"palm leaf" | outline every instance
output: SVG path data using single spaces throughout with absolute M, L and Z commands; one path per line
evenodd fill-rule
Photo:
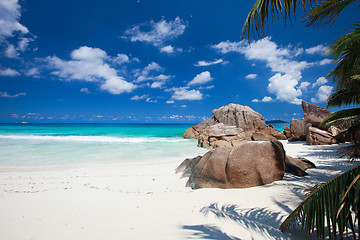
M 248 35 L 249 39 L 251 34 L 255 35 L 255 31 L 259 38 L 264 35 L 265 31 L 265 27 L 268 23 L 270 13 L 272 16 L 272 20 L 281 16 L 284 18 L 285 22 L 290 21 L 292 16 L 295 12 L 298 5 L 302 5 L 305 10 L 306 3 L 310 4 L 313 0 L 257 0 L 252 8 L 249 13 L 245 22 L 243 26 L 243 31 L 242 29 L 243 36 Z
M 314 232 L 316 230 L 318 237 L 325 237 L 325 221 L 328 226 L 328 234 L 331 238 L 331 233 L 335 238 L 338 233 L 341 237 L 348 228 L 349 225 L 355 237 L 356 235 L 354 226 L 359 225 L 356 221 L 359 217 L 360 201 L 359 180 L 355 184 L 353 183 L 360 173 L 360 166 L 358 166 L 338 176 L 326 183 L 313 189 L 309 195 L 284 221 L 279 228 L 284 231 L 299 221 L 302 223 L 302 229 L 308 233 Z M 354 213 L 355 218 L 351 217 Z M 341 211 L 338 210 L 342 207 Z
M 332 114 L 327 118 L 323 120 L 320 124 L 321 127 L 325 127 L 330 124 L 338 127 L 342 129 L 347 128 L 359 122 L 360 110 L 360 108 L 351 108 L 353 109 L 349 109 L 338 111 Z M 346 124 L 347 126 L 337 126 L 338 125 L 339 125 L 340 121 Z M 336 125 L 335 121 L 339 121 L 339 123 L 337 124 Z M 348 123 L 347 121 L 348 119 Z
M 319 2 L 317 6 L 313 8 L 306 14 L 306 18 L 307 22 L 306 26 L 317 26 L 332 25 L 332 24 L 336 19 L 345 6 L 347 6 L 356 0 L 327 0 Z

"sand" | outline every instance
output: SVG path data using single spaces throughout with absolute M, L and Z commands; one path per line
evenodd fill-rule
M 267 185 L 245 189 L 205 189 L 193 190 L 185 187 L 186 179 L 180 179 L 180 174 L 175 174 L 174 169 L 184 160 L 158 163 L 141 164 L 95 165 L 70 168 L 44 169 L 28 169 L 0 167 L 0 239 L 8 240 L 19 239 L 53 240 L 77 239 L 201 239 L 305 239 L 309 237 L 295 228 L 283 234 L 279 229 L 280 224 L 286 217 L 304 198 L 304 190 L 320 182 L 327 181 L 333 177 L 355 166 L 355 164 L 336 157 L 336 151 L 340 146 L 307 146 L 303 142 L 291 143 L 282 140 L 287 154 L 296 157 L 304 157 L 314 162 L 318 168 L 307 170 L 310 175 L 300 178 L 286 173 L 284 179 Z

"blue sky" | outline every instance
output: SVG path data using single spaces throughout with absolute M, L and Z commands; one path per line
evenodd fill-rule
M 304 28 L 300 10 L 296 21 L 285 25 L 282 20 L 270 23 L 266 38 L 249 41 L 241 39 L 242 26 L 250 9 L 255 1 L 224 1 L 206 0 L 194 1 L 126 0 L 81 1 L 0 0 L 0 122 L 198 122 L 211 116 L 211 110 L 232 103 L 246 105 L 261 113 L 266 120 L 302 118 L 301 99 L 326 107 L 326 98 L 333 88 L 333 84 L 324 78 L 334 66 L 326 54 L 326 46 L 330 44 L 357 20 L 358 9 L 356 5 L 345 9 L 333 26 L 318 29 Z

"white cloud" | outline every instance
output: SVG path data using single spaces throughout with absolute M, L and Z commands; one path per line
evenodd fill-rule
M 269 102 L 273 100 L 271 97 L 267 96 L 266 96 L 260 101 L 265 102 Z
M 21 17 L 20 6 L 17 0 L 2 0 L 4 1 L 0 1 L 0 43 L 4 41 L 7 37 L 11 37 L 13 36 L 15 32 L 19 32 L 23 34 L 25 34 L 29 33 L 29 31 L 26 27 L 19 23 L 20 15 Z
M 286 74 L 277 73 L 269 79 L 269 84 L 267 88 L 269 92 L 275 95 L 277 100 L 283 101 L 299 105 L 300 103 L 301 105 L 301 99 L 297 98 L 302 95 L 302 93 L 301 89 L 295 87 L 298 83 L 300 76 L 296 77 Z
M 134 26 L 130 28 L 125 31 L 124 38 L 130 39 L 130 41 L 136 42 L 134 41 L 147 42 L 152 44 L 155 46 L 162 46 L 165 42 L 173 39 L 183 34 L 185 30 L 186 26 L 184 22 L 180 17 L 177 17 L 172 21 L 167 22 L 165 19 L 163 19 L 157 22 L 152 21 L 138 25 Z M 146 28 L 151 29 L 148 31 L 143 31 L 142 28 Z
M 319 65 L 326 65 L 332 63 L 332 60 L 327 58 L 322 60 L 319 62 Z
M 80 91 L 81 92 L 88 94 L 90 94 L 91 93 L 88 88 L 81 88 Z
M 109 66 L 109 64 L 105 61 L 110 61 L 111 59 L 106 53 L 106 52 L 98 48 L 93 48 L 84 46 L 71 52 L 71 60 L 63 60 L 55 56 L 45 58 L 50 68 L 54 69 L 56 70 L 51 73 L 67 81 L 76 80 L 95 82 L 101 83 L 100 88 L 113 94 L 120 94 L 126 92 L 130 92 L 137 87 L 133 84 L 128 82 L 122 77 L 117 75 L 117 71 Z
M 160 52 L 164 52 L 169 54 L 174 53 L 174 47 L 173 47 L 170 45 L 163 47 L 160 49 Z
M 302 82 L 299 87 L 299 89 L 301 89 L 303 91 L 307 91 L 307 87 L 312 83 L 309 82 Z
M 141 100 L 145 100 L 146 102 L 155 103 L 158 101 L 156 100 L 154 100 L 149 97 L 150 96 L 146 94 L 146 95 L 139 96 L 137 95 L 133 96 L 130 100 L 138 101 Z
M 132 97 L 131 100 L 136 100 L 134 101 L 142 100 L 148 98 L 148 95 L 144 95 L 140 96 L 136 95 Z
M 20 96 L 24 96 L 27 94 L 25 93 L 20 93 L 12 95 L 11 95 L 6 92 L 1 92 L 0 90 L 0 97 L 9 98 L 15 98 Z
M 19 52 L 23 52 L 27 50 L 29 43 L 34 40 L 34 37 L 29 31 L 26 27 L 19 22 L 21 15 L 21 8 L 18 0 L 4 0 L 0 2 L 0 45 L 5 46 L 5 56 L 12 58 L 16 58 L 19 56 Z M 17 42 L 16 47 L 14 44 L 10 44 L 8 41 L 9 38 L 15 39 Z
M 247 79 L 255 79 L 257 76 L 257 74 L 248 74 L 248 75 L 244 77 Z
M 168 104 L 173 104 L 175 102 L 173 100 L 169 100 L 165 102 Z
M 205 71 L 199 74 L 197 74 L 197 76 L 192 80 L 187 84 L 189 85 L 200 85 L 210 82 L 213 78 L 212 79 L 211 75 L 209 71 Z
M 129 57 L 125 54 L 117 54 L 117 55 L 114 59 L 113 57 L 113 62 L 120 65 L 121 64 L 125 63 L 130 61 Z
M 16 49 L 14 45 L 13 44 L 9 44 L 5 50 L 5 56 L 9 58 L 18 58 L 19 54 Z
M 319 77 L 316 81 L 312 86 L 314 89 L 314 87 L 323 85 L 327 83 L 329 81 L 324 77 Z
M 254 99 L 251 101 L 257 103 L 260 102 L 270 102 L 274 99 L 270 98 L 272 97 L 266 96 L 264 98 L 260 100 L 258 99 Z
M 181 88 L 178 88 L 174 89 L 174 92 L 171 98 L 174 100 L 201 100 L 202 98 L 202 93 L 198 90 L 187 90 L 187 88 L 185 87 Z
M 26 70 L 25 73 L 26 76 L 39 77 L 40 73 L 40 70 L 37 68 L 33 68 Z
M 13 69 L 9 68 L 2 70 L 0 68 L 0 76 L 9 77 L 21 76 L 20 75 L 20 73 Z
M 331 86 L 324 85 L 320 87 L 317 94 L 316 93 L 316 98 L 312 98 L 311 101 L 314 103 L 321 103 L 326 102 L 328 97 L 331 93 L 333 89 L 333 87 Z
M 247 41 L 233 42 L 227 41 L 211 46 L 223 53 L 236 52 L 244 55 L 247 60 L 265 61 L 267 66 L 275 73 L 269 80 L 269 83 L 267 88 L 269 92 L 275 95 L 277 100 L 297 104 L 301 103 L 302 89 L 304 85 L 297 86 L 302 78 L 301 74 L 303 70 L 315 64 L 304 61 L 298 61 L 292 60 L 294 53 L 299 55 L 303 50 L 298 48 L 294 49 L 291 46 L 283 47 L 278 46 L 275 42 L 271 41 L 271 37 L 267 37 L 260 40 L 251 42 L 250 45 Z
M 164 70 L 160 65 L 155 62 L 153 62 L 149 64 L 139 73 L 135 74 L 135 77 L 137 77 L 136 82 L 143 82 L 148 80 L 152 80 L 156 77 L 150 75 L 151 72 L 160 72 Z
M 221 64 L 221 63 L 224 64 L 228 62 L 226 62 L 222 59 L 216 59 L 213 61 L 209 61 L 209 62 L 201 60 L 202 61 L 198 61 L 198 63 L 194 65 L 199 67 L 202 66 L 208 66 L 212 65 Z
M 327 49 L 328 49 L 326 46 L 322 45 L 318 45 L 316 46 L 315 46 L 311 48 L 306 49 L 305 51 L 306 53 L 311 55 L 316 54 L 320 54 L 325 55 L 327 53 Z

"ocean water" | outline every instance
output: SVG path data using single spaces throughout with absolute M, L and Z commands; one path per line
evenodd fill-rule
M 204 153 L 208 150 L 197 147 L 197 140 L 191 139 L 182 139 L 182 133 L 192 125 L 174 124 L 0 124 L 0 167 L 18 166 L 25 167 L 48 167 L 60 165 L 85 164 L 132 163 L 137 162 L 157 162 L 178 160 L 179 161 L 189 157 L 194 157 Z
M 78 164 L 98 164 L 121 163 L 144 163 L 170 161 L 181 161 L 186 158 L 204 154 L 208 150 L 197 147 L 197 139 L 183 139 L 182 135 L 186 129 L 192 126 L 188 124 L 0 124 L 0 167 L 38 167 L 67 166 Z M 274 127 L 282 131 L 284 124 L 274 124 Z

